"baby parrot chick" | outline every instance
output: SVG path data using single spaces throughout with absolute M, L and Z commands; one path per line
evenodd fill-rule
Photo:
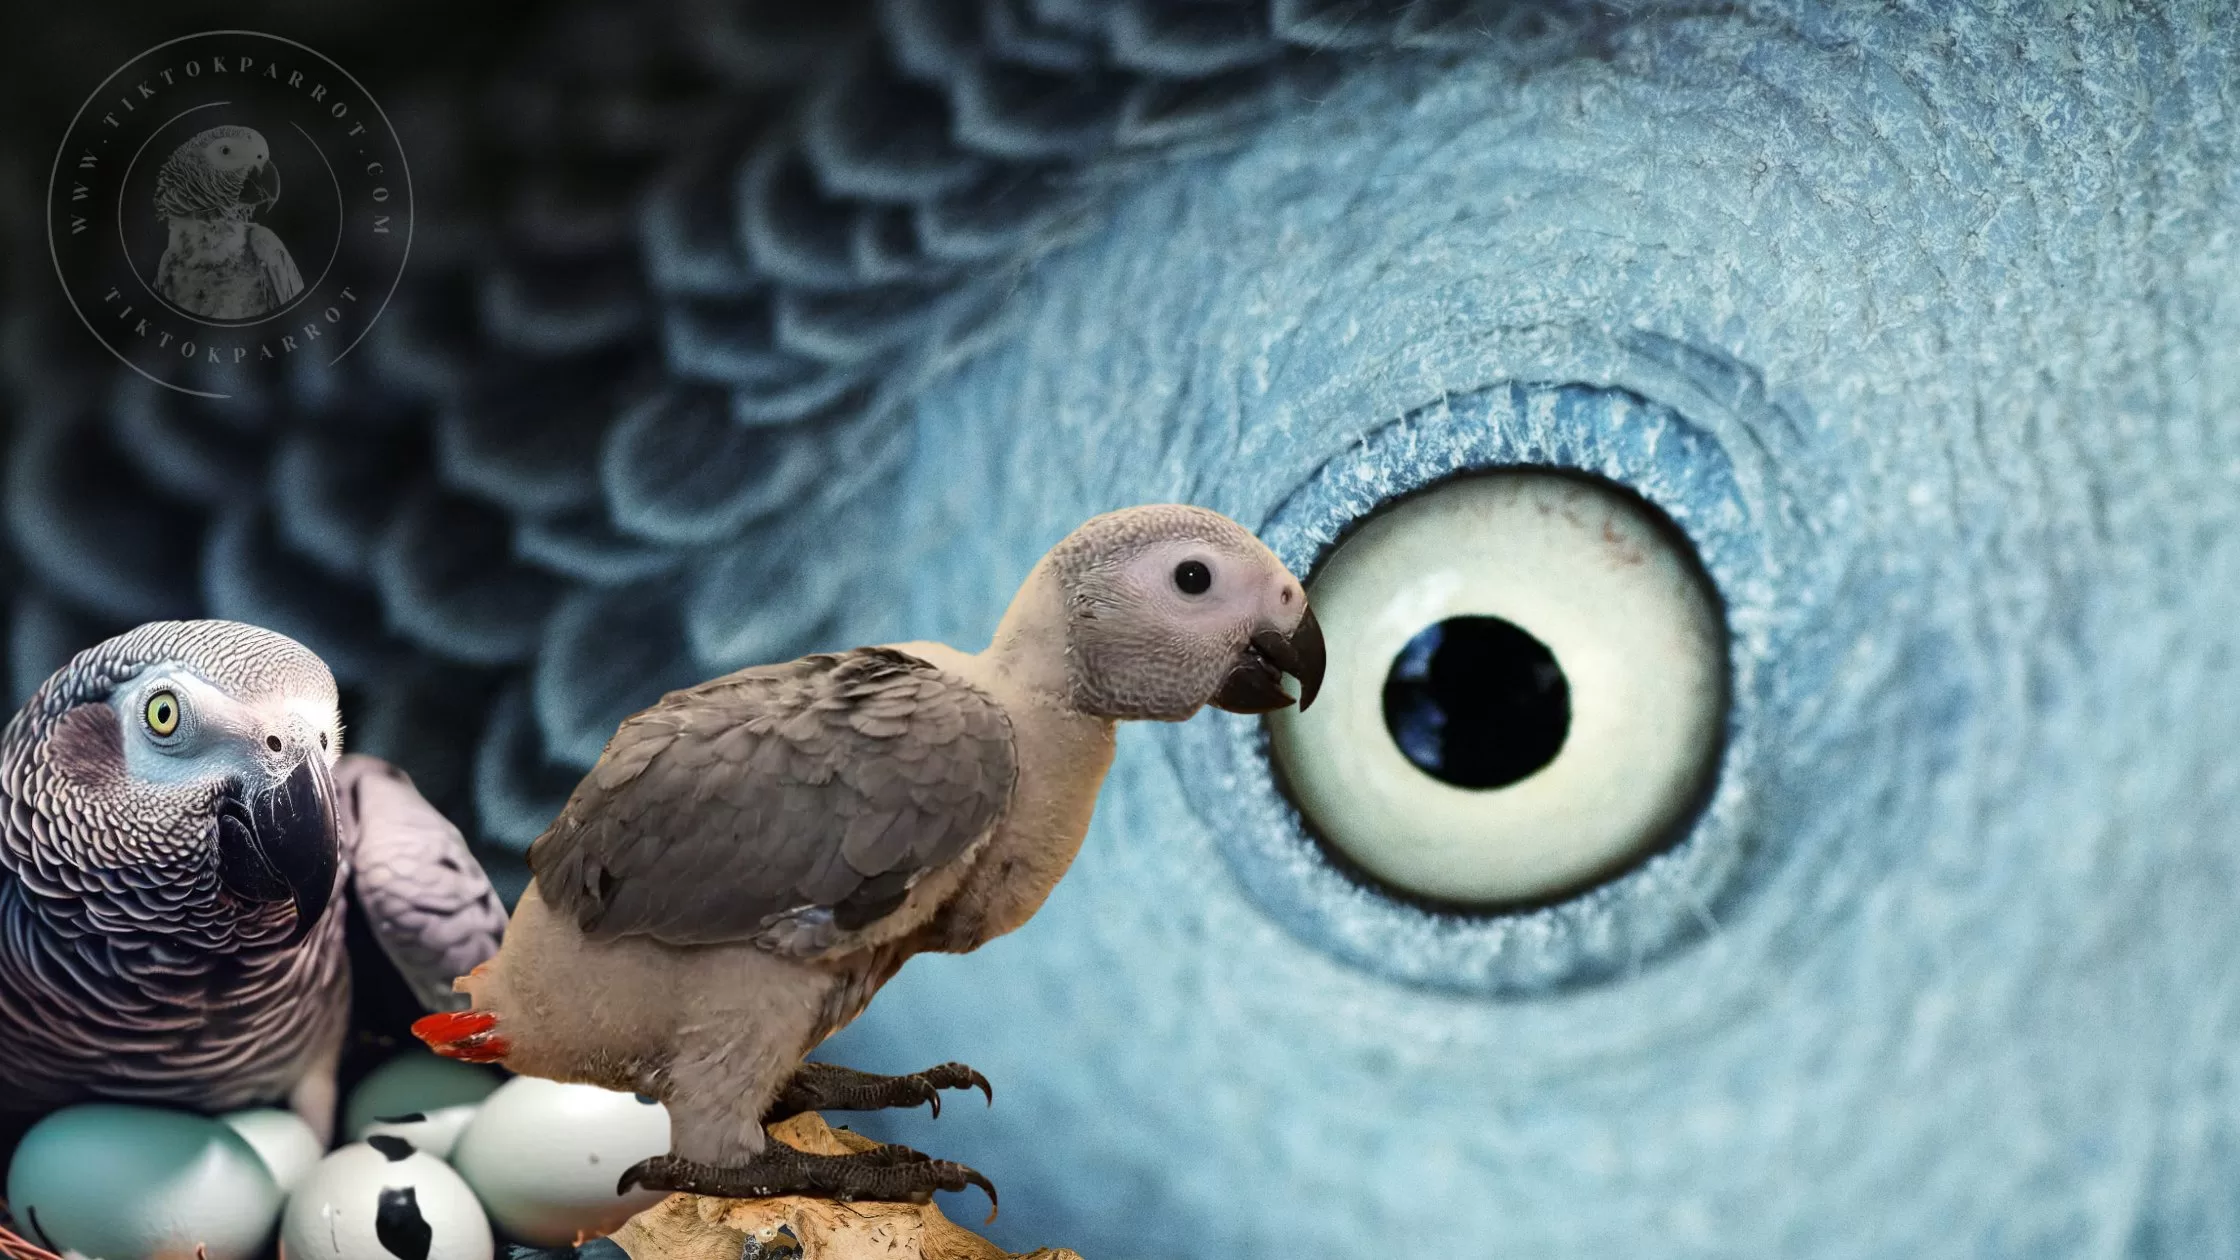
M 1024 924 L 1079 852 L 1123 720 L 1185 721 L 1207 704 L 1250 715 L 1293 704 L 1280 679 L 1292 674 L 1307 705 L 1324 675 L 1324 642 L 1299 580 L 1243 526 L 1206 508 L 1156 504 L 1097 516 L 1066 537 L 1029 574 L 983 652 L 918 641 L 751 667 L 675 693 L 625 721 L 528 857 L 533 874 L 496 958 L 457 981 L 472 1009 L 421 1019 L 414 1030 L 440 1052 L 529 1074 L 641 1093 L 664 1101 L 672 1118 L 672 1151 L 629 1168 L 620 1185 L 748 1198 L 787 1194 L 898 1201 L 989 1182 L 973 1169 L 894 1146 L 845 1157 L 806 1154 L 767 1139 L 763 1126 L 805 1110 L 935 1104 L 938 1089 L 988 1084 L 958 1063 L 892 1078 L 803 1061 L 808 1052 L 855 1017 L 909 958 L 924 951 L 967 952 Z

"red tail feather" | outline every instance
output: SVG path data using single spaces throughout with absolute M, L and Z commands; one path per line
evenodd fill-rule
M 507 1040 L 494 1032 L 498 1017 L 490 1011 L 471 1010 L 460 1012 L 445 1012 L 428 1015 L 414 1022 L 410 1031 L 440 1055 L 469 1062 L 486 1063 L 504 1059 L 510 1048 Z

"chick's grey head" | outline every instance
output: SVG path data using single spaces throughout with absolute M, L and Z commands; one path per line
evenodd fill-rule
M 80 653 L 42 685 L 9 725 L 2 772 L 10 794 L 36 812 L 29 839 L 57 869 L 120 873 L 123 885 L 163 887 L 172 896 L 207 900 L 194 913 L 222 915 L 238 933 L 293 944 L 321 920 L 336 884 L 340 851 L 332 771 L 340 752 L 338 697 L 332 674 L 317 656 L 288 637 L 239 622 L 153 622 Z
M 155 198 L 159 214 L 173 218 L 244 217 L 255 210 L 272 206 L 280 195 L 280 181 L 265 138 L 253 128 L 225 124 L 202 131 L 181 144 L 165 162 L 158 174 Z
M 1262 714 L 1294 703 L 1280 683 L 1286 672 L 1299 679 L 1301 707 L 1311 703 L 1324 675 L 1324 643 L 1300 582 L 1263 543 L 1237 522 L 1211 510 L 1186 505 L 1149 505 L 1096 516 L 1077 529 L 1049 554 L 1065 602 L 1068 675 L 1074 706 L 1084 713 L 1115 719 L 1185 720 L 1208 704 L 1234 712 Z

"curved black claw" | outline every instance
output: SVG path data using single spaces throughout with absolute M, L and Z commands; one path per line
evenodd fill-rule
M 990 1198 L 991 1210 L 983 1224 L 996 1220 L 999 1209 L 997 1192 L 991 1181 L 974 1169 L 953 1161 L 929 1161 L 930 1167 L 943 1173 L 945 1178 L 938 1188 L 951 1191 L 961 1191 L 969 1185 L 979 1187 Z
M 624 1171 L 618 1181 L 616 1191 L 617 1196 L 626 1195 L 636 1188 L 643 1188 L 651 1190 L 671 1190 L 675 1188 L 665 1183 L 663 1175 L 671 1166 L 681 1163 L 672 1156 L 663 1155 L 641 1160 Z
M 941 1106 L 938 1089 L 978 1088 L 983 1093 L 990 1107 L 993 1100 L 992 1085 L 983 1074 L 963 1063 L 947 1062 L 928 1069 L 915 1075 L 932 1087 L 929 1096 L 932 1117 L 938 1118 Z

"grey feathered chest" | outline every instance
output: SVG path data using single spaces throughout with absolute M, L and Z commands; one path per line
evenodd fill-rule
M 338 894 L 304 941 L 286 946 L 284 929 L 236 933 L 233 913 L 218 903 L 214 879 L 178 882 L 144 871 L 67 866 L 38 860 L 39 831 L 46 821 L 8 783 L 11 796 L 0 855 L 0 1045 L 0 1111 L 35 1112 L 91 1097 L 174 1104 L 215 1111 L 284 1098 L 316 1057 L 340 1044 L 349 1008 L 343 900 Z M 346 864 L 338 874 L 338 889 L 350 877 Z

